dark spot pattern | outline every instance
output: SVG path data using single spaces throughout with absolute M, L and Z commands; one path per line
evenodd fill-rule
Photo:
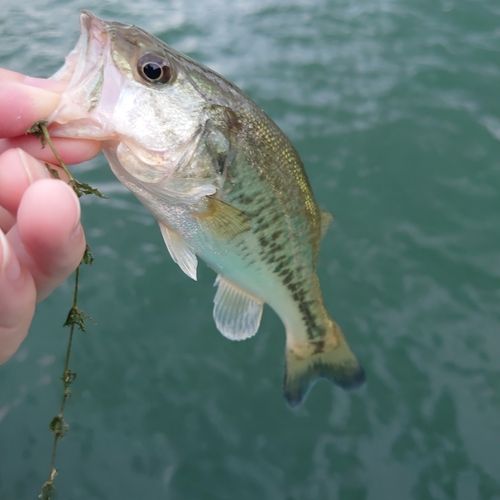
M 320 354 L 324 352 L 325 342 L 324 340 L 316 340 L 318 341 L 314 341 L 311 343 L 314 347 L 314 351 L 313 354 Z
M 265 162 L 258 159 L 261 149 L 248 149 L 243 154 L 244 158 L 252 157 L 256 164 L 263 164 L 262 168 L 250 167 L 246 161 L 236 158 L 229 167 L 224 190 L 227 202 L 239 208 L 251 223 L 254 240 L 246 246 L 238 246 L 238 253 L 248 266 L 257 262 L 264 263 L 289 292 L 299 311 L 308 337 L 317 341 L 317 350 L 322 348 L 318 340 L 324 336 L 321 318 L 322 310 L 318 306 L 316 282 L 309 280 L 309 274 L 314 272 L 313 265 L 304 267 L 303 256 L 297 253 L 297 246 L 291 243 L 290 226 L 291 215 L 285 217 L 283 200 L 273 192 L 266 173 L 268 168 Z M 310 232 L 307 220 L 298 224 L 297 219 L 293 219 L 293 229 L 301 245 L 310 243 L 307 239 Z M 273 156 L 266 161 L 276 161 Z M 250 235 L 245 234 L 245 241 Z M 311 282 L 314 288 L 311 292 Z

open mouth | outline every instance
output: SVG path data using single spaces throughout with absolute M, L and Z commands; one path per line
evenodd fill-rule
M 51 125 L 51 132 L 54 136 L 63 137 L 104 139 L 109 137 L 111 131 L 106 128 L 119 95 L 122 81 L 122 77 L 113 62 L 111 55 L 111 41 L 107 24 L 87 11 L 82 11 L 80 18 L 81 35 L 75 47 L 66 58 L 65 63 L 61 69 L 50 78 L 67 81 L 68 85 L 62 96 L 61 102 L 55 112 L 50 116 L 48 121 Z
M 92 70 L 92 65 L 101 60 L 108 44 L 108 37 L 104 22 L 97 18 L 87 11 L 82 11 L 80 17 L 80 25 L 81 33 L 78 41 L 75 47 L 67 57 L 64 66 L 50 78 L 70 82 L 70 86 L 75 84 L 82 80 L 83 76 Z

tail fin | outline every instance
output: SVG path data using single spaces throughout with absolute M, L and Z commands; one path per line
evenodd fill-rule
M 284 381 L 284 394 L 289 406 L 296 407 L 301 404 L 311 386 L 320 378 L 324 378 L 345 389 L 353 389 L 363 384 L 365 380 L 365 374 L 356 357 L 350 349 L 339 326 L 331 320 L 331 329 L 323 338 L 301 343 L 287 344 L 286 357 L 286 369 Z

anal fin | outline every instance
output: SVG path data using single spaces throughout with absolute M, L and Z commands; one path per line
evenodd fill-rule
M 243 340 L 252 337 L 257 331 L 259 327 L 263 308 L 263 302 L 251 296 L 226 280 L 219 275 L 215 283 L 218 287 L 214 300 L 214 307 L 213 314 L 216 325 L 220 332 L 226 337 L 231 340 Z
M 159 222 L 160 229 L 169 252 L 174 262 L 178 264 L 181 269 L 191 278 L 196 281 L 197 279 L 197 257 L 191 248 L 181 236 L 176 232 Z

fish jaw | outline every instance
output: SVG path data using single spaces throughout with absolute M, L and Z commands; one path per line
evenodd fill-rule
M 53 136 L 102 140 L 112 139 L 116 135 L 112 122 L 113 113 L 125 83 L 125 77 L 112 62 L 111 49 L 111 38 L 109 34 L 107 23 L 97 18 L 87 11 L 82 11 L 80 18 L 81 35 L 73 51 L 68 55 L 62 68 L 50 78 L 68 82 L 68 86 L 62 95 L 60 104 L 48 120 L 51 125 L 50 131 Z

